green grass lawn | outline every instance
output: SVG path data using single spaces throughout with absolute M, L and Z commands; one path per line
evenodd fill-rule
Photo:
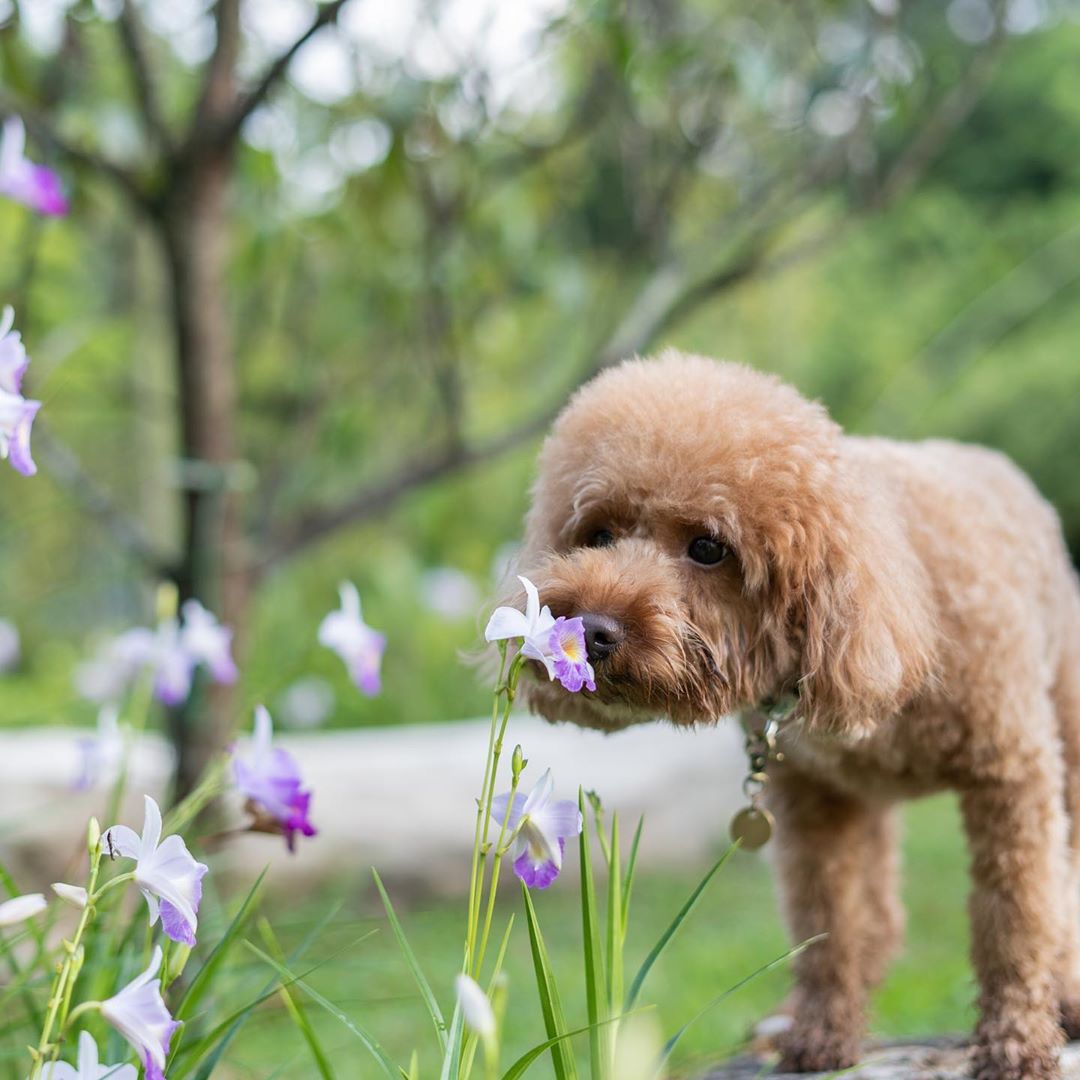
M 908 945 L 876 999 L 872 1024 L 874 1032 L 895 1035 L 961 1030 L 972 1024 L 972 986 L 968 963 L 965 900 L 966 859 L 954 801 L 938 798 L 909 807 L 906 816 L 906 903 L 909 914 Z M 299 941 L 318 917 L 343 897 L 343 906 L 298 968 L 325 961 L 310 977 L 311 984 L 379 1038 L 395 1060 L 406 1062 L 414 1045 L 421 1052 L 422 1076 L 435 1075 L 434 1034 L 367 878 L 360 875 L 299 904 L 274 901 L 267 911 L 287 950 Z M 664 1034 L 673 1032 L 705 1003 L 786 949 L 767 866 L 758 858 L 739 854 L 723 868 L 692 917 L 652 973 L 642 999 L 655 1004 Z M 688 1076 L 738 1048 L 749 1026 L 784 996 L 790 975 L 782 968 L 755 979 L 702 1020 L 686 1037 L 675 1059 L 675 1075 Z M 254 1015 L 226 1057 L 235 1077 L 316 1077 L 315 1068 L 295 1028 L 275 999 Z M 462 904 L 449 901 L 414 903 L 399 895 L 398 908 L 414 948 L 443 1003 L 450 1001 L 453 975 L 460 960 Z M 580 953 L 581 930 L 576 884 L 563 881 L 535 898 L 571 1026 L 585 1022 Z M 635 890 L 628 944 L 628 979 L 696 882 L 695 876 L 652 873 L 642 864 Z M 506 965 L 510 990 L 503 1066 L 543 1037 L 524 921 L 519 921 Z M 304 1004 L 340 1080 L 379 1075 L 354 1034 L 315 1004 Z M 520 897 L 512 884 L 506 885 L 500 919 L 520 909 Z M 538 1078 L 552 1075 L 545 1058 L 529 1074 Z M 374 927 L 379 932 L 356 943 Z

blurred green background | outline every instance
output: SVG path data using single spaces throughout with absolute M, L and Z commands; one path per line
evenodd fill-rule
M 1059 509 L 1074 558 L 1080 557 L 1080 23 L 1075 5 L 1057 0 L 536 0 L 512 5 L 476 0 L 348 0 L 293 55 L 290 48 L 327 9 L 301 0 L 0 1 L 0 110 L 26 117 L 32 155 L 59 170 L 74 201 L 70 217 L 47 221 L 0 201 L 0 302 L 13 304 L 33 361 L 27 383 L 44 403 L 36 447 L 42 473 L 33 481 L 0 470 L 0 615 L 19 627 L 23 658 L 0 679 L 0 725 L 90 723 L 95 709 L 75 694 L 71 671 L 102 635 L 153 619 L 155 585 L 169 576 L 238 627 L 241 681 L 218 736 L 265 700 L 283 727 L 312 715 L 294 704 L 298 680 L 333 694 L 325 724 L 342 727 L 434 722 L 480 715 L 489 693 L 460 654 L 476 647 L 484 604 L 520 530 L 539 440 L 551 417 L 582 379 L 619 357 L 669 344 L 781 373 L 851 430 L 905 438 L 944 436 L 989 444 L 1012 454 Z M 910 812 L 912 948 L 879 999 L 879 1027 L 892 1033 L 961 1028 L 969 1023 L 961 842 L 948 799 Z M 736 861 L 657 975 L 665 1029 L 783 948 L 763 866 Z M 387 934 L 313 977 L 313 983 L 357 1016 L 382 1008 L 393 1048 L 409 1046 L 421 1016 Z M 389 637 L 381 697 L 364 699 L 314 637 L 343 577 L 358 583 L 367 620 Z M 187 316 L 223 320 L 227 334 L 209 359 L 178 339 L 178 276 L 168 254 L 187 243 L 212 264 Z M 738 1042 L 747 1024 L 782 996 L 785 976 L 772 975 L 695 1031 L 679 1067 Z M 418 902 L 410 924 L 434 971 L 454 971 L 459 908 Z M 299 1044 L 269 1011 L 230 1059 L 237 1075 L 260 1076 Z M 632 942 L 644 948 L 691 884 L 644 869 Z M 573 898 L 551 894 L 546 924 L 560 966 L 574 964 Z M 223 378 L 225 445 L 190 429 L 208 381 Z M 372 920 L 369 886 L 352 882 L 334 935 L 349 941 Z M 524 952 L 512 958 L 513 1008 L 535 1025 Z M 216 169 L 226 195 L 201 218 L 189 196 Z M 301 935 L 322 907 L 288 903 L 274 924 Z M 379 999 L 354 1000 L 356 969 L 386 976 Z M 224 113 L 206 93 L 212 71 L 226 71 Z M 176 728 L 188 739 L 212 729 L 196 709 Z M 160 558 L 132 552 L 131 524 Z M 513 1021 L 516 1048 L 538 1035 Z
M 991 3 L 846 3 L 538 2 L 511 13 L 477 2 L 391 5 L 355 0 L 312 39 L 244 126 L 229 168 L 224 303 L 232 331 L 236 479 L 252 599 L 243 609 L 241 701 L 278 703 L 291 682 L 313 673 L 334 687 L 333 725 L 408 723 L 471 716 L 487 696 L 457 652 L 474 645 L 495 562 L 518 535 L 540 430 L 576 383 L 628 341 L 643 350 L 671 344 L 781 372 L 853 430 L 910 438 L 938 435 L 989 443 L 1015 456 L 1060 510 L 1072 550 L 1080 553 L 1080 478 L 1074 445 L 1080 425 L 1080 160 L 1080 30 L 1072 6 L 1043 1 Z M 24 662 L 0 683 L 2 723 L 87 721 L 69 674 L 97 634 L 151 618 L 153 575 L 121 545 L 104 517 L 86 513 L 84 477 L 99 487 L 167 553 L 181 551 L 186 475 L 192 471 L 179 423 L 184 402 L 157 222 L 106 175 L 32 134 L 31 150 L 61 171 L 74 200 L 68 219 L 40 220 L 10 202 L 0 206 L 0 298 L 13 304 L 32 356 L 31 392 L 45 401 L 41 426 L 79 462 L 80 475 L 59 479 L 46 453 L 36 481 L 0 474 L 0 612 L 21 630 Z M 121 163 L 151 197 L 162 198 L 176 160 L 155 151 L 133 94 L 115 4 L 0 5 L 0 109 L 20 102 L 66 142 Z M 134 4 L 174 152 L 194 111 L 214 23 L 204 2 Z M 335 657 L 314 646 L 314 631 L 344 576 L 358 582 L 369 622 L 389 634 L 384 694 L 372 701 L 353 693 Z M 315 11 L 311 4 L 268 0 L 243 6 L 238 80 L 244 86 Z M 383 504 L 286 551 L 298 521 L 385 486 Z M 461 447 L 461 465 L 394 484 L 402 467 L 451 457 Z M 202 599 L 219 608 L 220 582 L 208 580 Z M 508 433 L 514 445 L 499 454 L 488 443 Z

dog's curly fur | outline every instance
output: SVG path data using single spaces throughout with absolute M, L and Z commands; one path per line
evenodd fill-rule
M 828 934 L 797 958 L 792 1022 L 782 1065 L 801 1071 L 842 1069 L 858 1060 L 868 991 L 882 975 L 902 933 L 893 806 L 898 800 L 943 789 L 958 790 L 972 855 L 973 958 L 980 987 L 975 1073 L 980 1080 L 1028 1080 L 1058 1076 L 1057 1053 L 1063 1034 L 1080 1035 L 1080 595 L 1055 514 L 1021 472 L 997 452 L 941 441 L 912 444 L 844 435 L 823 410 L 777 379 L 740 365 L 669 352 L 607 370 L 580 391 L 560 416 L 543 448 L 521 565 L 557 616 L 593 612 L 619 620 L 626 639 L 596 668 L 597 693 L 570 695 L 540 677 L 529 681 L 528 700 L 545 717 L 613 730 L 663 714 L 678 725 L 706 723 L 769 696 L 798 691 L 799 712 L 783 733 L 784 762 L 770 765 L 769 804 L 777 820 L 777 861 L 784 907 L 794 941 Z M 701 535 L 723 540 L 731 553 L 715 566 L 701 566 L 688 557 L 688 544 Z M 601 529 L 614 535 L 606 547 L 589 546 Z

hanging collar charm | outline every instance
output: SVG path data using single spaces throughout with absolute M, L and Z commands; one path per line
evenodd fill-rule
M 776 748 L 777 736 L 796 710 L 799 699 L 792 694 L 775 699 L 765 699 L 757 706 L 743 710 L 738 714 L 745 733 L 745 749 L 748 760 L 748 773 L 743 782 L 743 793 L 749 803 L 735 814 L 730 825 L 730 838 L 745 850 L 758 850 L 770 840 L 774 827 L 774 820 L 770 812 L 760 803 L 769 779 L 766 770 L 769 760 L 782 761 L 782 754 Z

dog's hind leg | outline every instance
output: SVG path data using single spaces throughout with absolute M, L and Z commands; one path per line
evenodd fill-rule
M 777 859 L 783 904 L 793 943 L 826 934 L 794 959 L 796 984 L 791 1001 L 794 1015 L 790 1029 L 780 1038 L 783 1070 L 807 1072 L 841 1069 L 855 1065 L 860 1057 L 868 988 L 880 974 L 899 934 L 899 922 L 890 891 L 889 852 L 881 847 L 893 840 L 884 809 L 838 794 L 784 766 L 773 773 L 767 802 L 777 818 Z M 884 871 L 876 894 L 868 891 L 869 873 L 875 868 Z
M 1060 990 L 1061 1022 L 1068 1039 L 1080 1038 L 1080 625 L 1074 628 L 1072 646 L 1066 649 L 1053 690 L 1053 697 L 1065 761 L 1065 803 L 1069 821 L 1067 891 L 1062 900 L 1065 918 L 1060 964 Z

